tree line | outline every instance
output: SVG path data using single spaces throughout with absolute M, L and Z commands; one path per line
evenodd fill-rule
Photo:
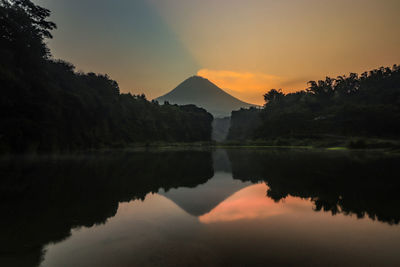
M 165 104 L 161 105 L 154 101 L 148 101 L 144 95 L 121 94 L 118 84 L 106 75 L 77 72 L 72 64 L 61 60 L 54 60 L 45 42 L 47 38 L 52 38 L 51 32 L 57 25 L 47 20 L 51 11 L 34 4 L 29 0 L 0 0 L 0 83 L 1 87 L 0 114 L 0 152 L 22 152 L 65 151 L 86 148 L 91 148 L 158 141 L 179 142 L 211 141 L 211 125 L 213 118 L 207 111 L 192 105 L 181 106 Z
M 322 136 L 366 137 L 387 138 L 397 139 L 400 134 L 400 66 L 395 65 L 391 67 L 383 67 L 366 72 L 359 75 L 355 73 L 335 78 L 328 77 L 324 80 L 310 81 L 306 90 L 286 94 L 279 90 L 273 89 L 264 94 L 265 104 L 262 109 L 243 109 L 232 113 L 232 121 L 228 139 L 233 140 L 259 139 L 268 140 L 284 137 L 303 138 L 318 138 Z

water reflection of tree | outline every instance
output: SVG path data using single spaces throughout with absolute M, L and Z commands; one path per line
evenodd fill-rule
M 290 195 L 295 197 L 308 198 L 314 203 L 316 211 L 329 211 L 333 214 L 342 213 L 348 215 L 354 214 L 359 218 L 367 217 L 391 224 L 398 224 L 400 220 L 400 198 L 398 194 L 400 183 L 398 176 L 398 165 L 400 161 L 400 156 L 377 153 L 322 152 L 275 150 L 277 151 L 259 151 L 255 150 L 239 151 L 228 151 L 232 166 L 234 178 L 246 181 L 249 180 L 253 182 L 264 181 L 269 185 L 267 196 L 278 202 Z
M 175 152 L 149 153 L 132 152 L 132 153 L 94 155 L 52 158 L 7 160 L 0 161 L 0 210 L 2 214 L 0 222 L 0 235 L 4 241 L 0 243 L 0 266 L 36 266 L 41 262 L 43 246 L 51 242 L 58 242 L 68 237 L 72 228 L 80 226 L 91 226 L 104 223 L 117 212 L 119 202 L 142 199 L 150 192 L 157 192 L 161 187 L 165 190 L 182 186 L 192 187 L 205 182 L 213 176 L 212 157 L 210 152 L 198 151 L 194 152 L 176 151 Z

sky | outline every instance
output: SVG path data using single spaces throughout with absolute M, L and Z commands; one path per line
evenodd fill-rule
M 245 101 L 256 104 L 263 104 L 263 94 L 273 88 L 282 88 L 285 93 L 306 89 L 308 81 L 322 79 L 355 72 L 359 73 L 376 68 L 400 63 L 400 0 L 205 0 L 32 0 L 52 11 L 51 19 L 59 28 L 53 32 L 54 37 L 48 44 L 55 58 L 67 60 L 75 65 L 78 71 L 105 73 L 120 84 L 121 92 L 144 93 L 150 99 L 163 95 L 191 76 L 198 75 L 207 78 L 229 93 Z

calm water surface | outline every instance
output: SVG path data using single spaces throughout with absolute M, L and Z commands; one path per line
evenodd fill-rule
M 76 156 L 6 159 L 1 162 L 1 191 L 2 209 L 0 266 L 277 266 L 400 266 L 400 203 L 398 171 L 400 160 L 398 156 L 374 152 L 313 151 L 243 149 L 207 151 L 202 150 L 117 152 Z

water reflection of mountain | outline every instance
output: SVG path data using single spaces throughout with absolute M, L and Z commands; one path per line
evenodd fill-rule
M 232 179 L 231 167 L 226 150 L 218 150 L 213 152 L 213 165 L 215 172 L 214 176 L 204 184 L 199 185 L 195 188 L 183 187 L 176 189 L 172 189 L 166 192 L 165 190 L 160 190 L 159 194 L 163 195 L 171 200 L 189 214 L 196 216 L 200 216 L 209 212 L 234 193 L 250 185 L 252 183 Z
M 209 212 L 234 193 L 250 185 L 250 182 L 243 182 L 239 180 L 233 180 L 231 173 L 217 172 L 211 180 L 207 181 L 207 183 L 200 185 L 195 188 L 186 188 L 172 189 L 167 192 L 162 190 L 158 193 L 168 198 L 188 213 L 194 216 L 201 216 Z
M 367 217 L 391 224 L 398 224 L 400 220 L 400 198 L 398 194 L 400 187 L 398 168 L 400 161 L 400 155 L 368 152 L 308 151 L 278 150 L 229 150 L 228 154 L 232 164 L 233 178 L 245 181 L 265 181 L 269 187 L 267 195 L 276 201 L 283 199 L 290 195 L 295 197 L 308 198 L 314 203 L 316 211 L 329 211 L 333 214 L 342 213 L 347 215 L 354 214 L 360 218 Z
M 50 242 L 58 242 L 68 237 L 73 228 L 81 226 L 91 226 L 104 223 L 117 212 L 119 203 L 137 199 L 143 199 L 149 193 L 159 192 L 173 201 L 188 213 L 197 216 L 207 213 L 231 195 L 253 182 L 265 181 L 269 187 L 268 196 L 277 201 L 289 195 L 304 198 L 310 198 L 317 210 L 326 210 L 334 213 L 355 214 L 360 217 L 368 216 L 383 222 L 398 224 L 400 219 L 398 190 L 400 183 L 397 177 L 397 167 L 400 161 L 399 157 L 377 153 L 319 152 L 284 150 L 228 150 L 228 158 L 225 151 L 219 150 L 213 156 L 211 151 L 175 151 L 153 152 L 108 153 L 81 156 L 40 158 L 20 158 L 0 161 L 0 211 L 2 215 L 0 222 L 0 235 L 3 241 L 0 245 L 0 266 L 37 266 L 41 260 L 43 247 Z M 231 179 L 231 169 L 235 180 Z
M 0 162 L 0 208 L 2 216 L 0 223 L 0 235 L 3 241 L 0 245 L 0 266 L 37 266 L 41 260 L 43 246 L 51 242 L 58 242 L 69 236 L 72 228 L 80 226 L 85 226 L 89 227 L 97 224 L 105 223 L 107 219 L 115 215 L 118 208 L 119 202 L 129 201 L 135 199 L 143 199 L 149 192 L 156 192 L 161 188 L 166 190 L 179 187 L 193 187 L 204 183 L 213 176 L 212 158 L 211 152 L 203 151 L 176 151 L 172 152 L 149 152 L 121 153 L 80 156 L 26 159 L 28 158 L 4 160 Z

